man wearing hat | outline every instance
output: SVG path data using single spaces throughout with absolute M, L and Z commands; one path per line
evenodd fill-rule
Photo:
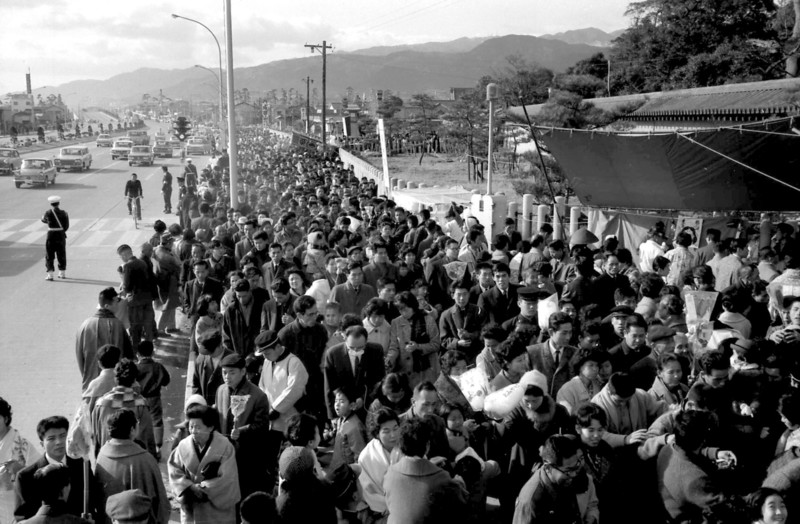
M 309 376 L 305 366 L 299 358 L 283 346 L 279 341 L 274 331 L 268 330 L 259 334 L 255 341 L 256 354 L 265 358 L 258 387 L 266 393 L 270 406 L 269 419 L 270 429 L 266 442 L 268 471 L 273 474 L 277 466 L 276 461 L 282 442 L 288 419 L 299 411 L 295 405 L 304 395 Z
M 619 345 L 624 339 L 625 320 L 634 313 L 633 308 L 625 305 L 618 305 L 611 309 L 609 313 L 602 321 L 601 342 L 601 346 L 605 348 L 609 348 Z
M 658 362 L 662 354 L 673 352 L 675 345 L 674 336 L 676 331 L 670 327 L 655 324 L 651 325 L 647 333 L 647 341 L 651 349 L 650 353 L 631 366 L 630 370 L 630 374 L 634 382 L 635 387 L 647 391 L 652 387 L 658 371 Z
M 248 380 L 246 374 L 246 361 L 242 355 L 232 354 L 223 358 L 220 363 L 224 384 L 220 385 L 216 392 L 215 405 L 220 415 L 220 433 L 229 437 L 235 447 L 241 495 L 245 497 L 256 491 L 267 491 L 271 489 L 264 474 L 267 469 L 268 455 L 264 446 L 264 442 L 268 435 L 269 423 L 269 402 L 266 394 Z
M 164 213 L 171 213 L 172 176 L 168 169 L 167 165 L 163 165 L 161 169 L 163 173 L 162 178 L 162 187 L 161 191 L 164 201 Z
M 196 191 L 197 185 L 197 174 L 198 176 L 197 167 L 193 163 L 190 157 L 186 162 L 184 169 L 184 174 L 186 182 L 187 189 Z
M 53 281 L 54 265 L 54 259 L 58 259 L 59 278 L 66 279 L 66 266 L 67 262 L 66 253 L 66 232 L 69 228 L 69 217 L 66 211 L 62 210 L 60 207 L 61 196 L 51 196 L 47 198 L 51 208 L 46 211 L 40 221 L 48 225 L 48 230 L 45 247 L 46 251 L 45 261 L 47 274 L 46 280 Z
M 518 289 L 517 297 L 517 302 L 520 312 L 519 314 L 504 322 L 501 327 L 509 334 L 523 327 L 534 331 L 533 336 L 536 336 L 540 331 L 538 320 L 538 302 L 549 297 L 550 293 L 539 289 L 535 287 L 524 287 Z
M 152 502 L 152 498 L 146 494 L 140 489 L 130 489 L 111 496 L 107 499 L 105 510 L 108 516 L 114 524 L 155 524 L 157 521 L 153 513 Z

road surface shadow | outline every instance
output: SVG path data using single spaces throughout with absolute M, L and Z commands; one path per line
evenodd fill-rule
M 36 264 L 41 263 L 43 273 L 44 271 L 44 246 L 17 247 L 9 248 L 16 243 L 6 241 L 0 241 L 0 278 L 15 276 L 20 274 Z
M 56 190 L 61 191 L 69 191 L 81 189 L 94 189 L 98 186 L 92 185 L 81 184 L 71 183 L 64 183 L 57 181 L 54 184 L 47 187 L 40 185 L 30 186 L 32 185 L 23 185 L 20 189 L 28 189 L 47 190 L 51 192 Z
M 53 282 L 66 283 L 86 284 L 93 285 L 98 285 L 106 287 L 117 287 L 120 282 L 113 282 L 109 281 L 88 279 L 74 278 L 69 277 L 65 279 L 60 279 L 56 278 Z

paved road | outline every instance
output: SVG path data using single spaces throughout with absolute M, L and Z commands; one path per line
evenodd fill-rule
M 174 176 L 183 170 L 179 158 L 163 159 L 153 167 L 129 167 L 126 161 L 111 161 L 109 148 L 97 148 L 91 141 L 92 167 L 86 172 L 59 172 L 55 186 L 15 189 L 12 177 L 0 177 L 0 328 L 0 395 L 10 402 L 14 410 L 13 425 L 33 442 L 37 442 L 34 425 L 43 417 L 58 414 L 71 418 L 80 397 L 80 377 L 74 354 L 74 335 L 83 320 L 93 314 L 98 293 L 103 287 L 119 285 L 117 271 L 120 261 L 116 254 L 116 246 L 125 242 L 135 247 L 152 237 L 152 223 L 159 218 L 171 225 L 178 217 L 162 215 L 163 201 L 160 194 L 161 164 L 167 164 Z M 68 280 L 44 281 L 44 247 L 46 228 L 39 220 L 48 206 L 47 197 L 54 194 L 62 196 L 62 206 L 69 214 L 71 223 L 67 242 Z M 172 385 L 163 393 L 166 415 L 171 421 L 182 412 L 187 359 L 185 339 L 175 338 L 158 344 L 156 356 L 168 367 L 173 379 Z M 124 186 L 133 171 L 138 173 L 143 186 L 143 221 L 136 231 L 123 199 Z M 23 154 L 27 157 L 57 155 L 58 149 Z M 158 124 L 151 123 L 150 135 L 158 130 Z M 206 164 L 206 157 L 194 160 L 201 166 Z

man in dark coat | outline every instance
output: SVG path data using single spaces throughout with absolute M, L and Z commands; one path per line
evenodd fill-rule
M 355 392 L 358 396 L 355 400 L 354 411 L 361 412 L 372 402 L 370 396 L 383 379 L 385 371 L 382 345 L 367 342 L 368 334 L 364 326 L 350 326 L 345 332 L 345 342 L 333 346 L 326 351 L 323 366 L 325 394 L 328 418 L 333 419 L 337 418 L 334 408 L 335 391 L 339 388 Z
M 40 421 L 37 427 L 37 433 L 45 453 L 38 461 L 23 469 L 18 473 L 15 488 L 19 502 L 14 512 L 15 518 L 19 521 L 32 518 L 40 508 L 44 494 L 35 478 L 36 471 L 51 464 L 66 466 L 68 472 L 68 482 L 71 489 L 64 508 L 67 513 L 74 515 L 80 515 L 84 512 L 83 497 L 84 475 L 83 460 L 70 458 L 66 454 L 66 446 L 69 423 L 66 418 L 59 416 L 53 416 Z M 94 501 L 90 501 L 90 512 L 95 513 Z
M 439 327 L 442 350 L 459 350 L 465 353 L 472 362 L 483 347 L 483 342 L 480 336 L 481 329 L 486 322 L 485 316 L 476 305 L 469 303 L 469 288 L 470 282 L 463 278 L 461 281 L 453 284 L 451 288 L 454 305 L 443 312 L 439 322 Z
M 454 459 L 454 453 L 450 447 L 446 432 L 446 422 L 434 412 L 439 401 L 438 393 L 433 382 L 422 382 L 415 387 L 414 391 L 412 407 L 399 417 L 401 423 L 412 420 L 423 419 L 429 423 L 433 432 L 430 439 L 429 457 L 443 457 L 449 460 Z
M 198 303 L 198 299 L 208 293 L 218 304 L 221 301 L 224 291 L 222 283 L 214 279 L 209 276 L 209 263 L 205 260 L 196 260 L 193 266 L 195 278 L 190 280 L 184 285 L 183 302 L 183 311 L 189 320 L 191 325 L 190 333 L 194 333 L 194 327 L 199 317 L 197 313 Z
M 202 395 L 209 406 L 214 405 L 217 389 L 224 384 L 220 362 L 233 352 L 222 347 L 222 337 L 218 330 L 204 332 L 197 341 L 198 353 L 195 361 L 192 382 L 192 393 Z
M 234 287 L 235 299 L 224 312 L 222 324 L 223 345 L 226 349 L 246 357 L 254 352 L 254 340 L 261 330 L 262 309 L 268 298 L 267 291 L 260 288 L 252 289 L 248 280 L 242 279 L 237 282 Z
M 284 327 L 278 334 L 278 339 L 281 344 L 300 359 L 308 372 L 309 378 L 306 388 L 305 409 L 322 421 L 326 416 L 323 385 L 322 364 L 328 337 L 327 330 L 318 320 L 319 314 L 314 297 L 304 295 L 296 299 L 294 303 L 295 320 Z
M 228 437 L 235 446 L 241 495 L 243 499 L 255 491 L 270 491 L 273 486 L 267 486 L 267 473 L 268 458 L 263 445 L 267 438 L 270 418 L 268 397 L 247 379 L 245 359 L 237 354 L 232 354 L 222 359 L 221 364 L 224 384 L 218 387 L 214 404 L 220 415 L 220 432 Z
M 70 472 L 65 468 L 55 464 L 46 463 L 42 468 L 33 471 L 30 482 L 41 498 L 41 504 L 29 519 L 16 521 L 32 524 L 87 524 L 87 521 L 79 517 L 67 503 L 67 498 L 75 489 L 71 487 Z
M 510 284 L 510 270 L 507 264 L 501 262 L 496 264 L 494 268 L 494 278 L 496 285 L 481 295 L 477 304 L 481 311 L 487 316 L 489 321 L 498 325 L 502 325 L 505 321 L 519 314 L 519 308 L 517 302 L 517 286 Z
M 120 295 L 126 298 L 128 305 L 128 317 L 130 324 L 129 331 L 132 346 L 135 352 L 140 340 L 152 341 L 154 336 L 155 319 L 153 305 L 155 286 L 155 277 L 153 273 L 148 271 L 148 266 L 146 262 L 135 257 L 130 246 L 124 244 L 118 247 L 117 252 L 123 262 L 122 271 L 122 285 Z
M 46 280 L 53 281 L 54 263 L 57 257 L 59 272 L 59 278 L 66 278 L 66 266 L 67 262 L 66 253 L 66 233 L 69 228 L 69 217 L 66 211 L 60 209 L 60 202 L 61 198 L 58 196 L 52 196 L 47 199 L 51 206 L 44 214 L 40 221 L 48 225 L 48 230 L 46 242 L 46 254 L 45 259 L 47 275 Z
M 646 344 L 646 339 L 648 326 L 643 318 L 637 314 L 633 314 L 625 320 L 624 335 L 623 341 L 609 350 L 611 358 L 612 368 L 614 372 L 629 372 L 632 366 L 640 360 L 651 353 L 651 349 Z
M 571 318 L 565 313 L 561 312 L 551 314 L 548 324 L 548 329 L 550 336 L 548 341 L 528 347 L 528 352 L 531 368 L 540 372 L 545 375 L 549 389 L 548 394 L 555 398 L 558 390 L 573 377 L 570 367 L 570 361 L 575 353 L 576 349 L 568 344 L 572 336 L 572 330 L 573 326 Z

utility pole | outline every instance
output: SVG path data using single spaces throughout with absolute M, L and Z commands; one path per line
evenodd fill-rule
M 307 87 L 306 106 L 306 123 L 305 130 L 306 134 L 310 134 L 310 83 L 314 83 L 310 76 L 308 76 L 304 79 Z
M 607 61 L 607 90 L 609 98 L 611 96 L 610 81 L 611 66 L 611 62 L 610 57 Z
M 323 41 L 321 45 L 318 44 L 314 45 L 305 44 L 304 46 L 310 48 L 312 55 L 315 50 L 321 49 L 322 59 L 323 57 L 322 80 L 322 109 L 321 120 L 322 126 L 321 133 L 323 148 L 324 152 L 326 148 L 326 72 L 326 66 L 327 50 L 332 48 L 334 46 L 327 45 L 327 41 Z

